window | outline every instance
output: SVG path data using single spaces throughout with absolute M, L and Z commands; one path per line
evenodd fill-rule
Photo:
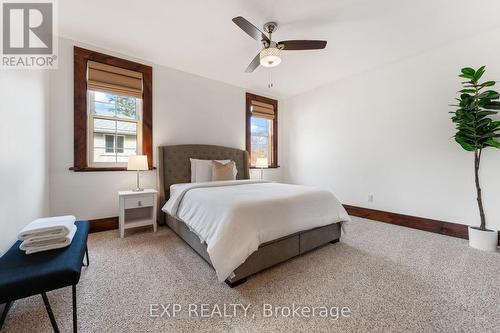
M 116 153 L 120 153 L 123 154 L 124 152 L 124 146 L 125 136 L 116 136 Z M 137 152 L 136 146 L 134 143 L 133 151 L 136 152 Z M 135 144 L 135 139 L 134 142 Z
M 123 154 L 124 152 L 124 146 L 125 136 L 121 136 L 105 134 L 104 136 L 105 140 L 105 146 L 104 150 L 106 154 Z M 94 147 L 94 151 L 97 150 L 95 146 Z M 115 137 L 116 139 L 116 146 L 115 143 Z M 134 155 L 132 154 L 129 154 L 126 156 L 130 155 Z M 115 159 L 114 155 L 112 159 Z M 96 141 L 95 138 L 94 141 Z
M 114 145 L 114 138 L 116 138 L 112 135 L 105 135 L 105 152 L 108 153 L 113 153 L 115 152 Z
M 277 101 L 275 100 L 248 93 L 246 95 L 246 148 L 250 155 L 250 166 L 254 167 L 258 158 L 267 158 L 269 167 L 278 167 L 277 155 L 278 157 L 277 134 L 278 114 Z
M 272 127 L 272 120 L 259 117 L 255 116 L 251 116 L 251 155 L 250 157 L 251 165 L 254 166 L 256 162 L 257 158 L 267 158 L 269 162 L 272 162 L 272 142 L 273 134 Z
M 126 166 L 129 155 L 143 154 L 148 156 L 148 163 L 152 168 L 152 67 L 80 48 L 74 47 L 74 165 L 72 169 L 76 171 L 93 171 L 126 170 Z
M 142 154 L 141 143 L 141 99 L 128 96 L 121 96 L 95 90 L 96 91 L 88 90 L 89 112 L 89 165 L 94 166 L 105 165 L 116 163 L 126 163 L 129 155 Z

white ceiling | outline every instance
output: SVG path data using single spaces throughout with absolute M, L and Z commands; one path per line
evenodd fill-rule
M 263 0 L 154 0 L 144 1 L 104 0 L 59 0 L 59 29 L 62 36 L 198 75 L 279 97 L 285 98 L 346 77 L 418 54 L 447 43 L 463 39 L 500 26 L 500 0 L 311 0 L 305 1 Z M 250 75 L 243 71 L 259 50 L 260 45 L 236 26 L 230 19 L 240 15 L 246 18 L 259 28 L 267 21 L 273 20 L 279 23 L 279 28 L 272 38 L 276 40 L 299 39 L 323 39 L 329 41 L 325 51 L 290 51 L 285 53 L 282 63 L 272 71 L 274 86 L 271 90 L 267 88 L 269 69 L 259 68 Z

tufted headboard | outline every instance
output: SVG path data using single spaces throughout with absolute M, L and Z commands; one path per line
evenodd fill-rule
M 238 173 L 236 179 L 249 179 L 249 168 L 248 153 L 244 150 L 220 146 L 210 145 L 188 144 L 186 145 L 178 145 L 162 146 L 158 147 L 158 164 L 160 203 L 159 207 L 162 207 L 169 197 L 169 189 L 172 184 L 181 183 L 187 183 L 191 182 L 191 169 L 190 158 L 212 160 L 224 160 L 226 159 L 235 161 Z M 163 221 L 163 214 L 158 215 L 162 216 L 159 221 Z

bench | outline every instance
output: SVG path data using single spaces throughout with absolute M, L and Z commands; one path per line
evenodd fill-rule
M 77 319 L 76 286 L 80 279 L 81 267 L 89 265 L 87 242 L 89 227 L 88 221 L 76 221 L 77 231 L 69 247 L 27 255 L 18 248 L 22 241 L 17 241 L 0 260 L 0 304 L 5 303 L 4 309 L 0 319 L 0 331 L 2 327 L 12 303 L 16 300 L 35 295 L 41 294 L 44 303 L 51 323 L 55 332 L 59 332 L 59 330 L 47 297 L 46 292 L 65 287 L 72 286 L 73 314 L 73 331 L 77 333 Z M 83 260 L 86 255 L 87 263 L 83 265 Z

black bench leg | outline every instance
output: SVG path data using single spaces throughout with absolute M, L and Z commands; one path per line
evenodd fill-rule
M 44 292 L 42 293 L 41 293 L 45 306 L 49 316 L 50 321 L 52 325 L 53 329 L 55 333 L 59 333 L 60 332 L 57 325 L 55 318 L 49 303 L 47 296 L 45 292 Z
M 76 293 L 76 285 L 72 285 L 72 293 L 73 311 L 73 332 L 76 333 L 77 333 L 77 312 Z
M 89 259 L 88 248 L 86 245 L 85 252 L 86 262 L 87 262 L 86 264 L 82 263 L 82 266 L 84 266 L 88 267 L 89 265 Z
M 12 304 L 12 302 L 8 301 L 10 302 L 5 303 L 5 306 L 0 319 L 0 331 L 2 328 L 4 323 L 9 310 Z

